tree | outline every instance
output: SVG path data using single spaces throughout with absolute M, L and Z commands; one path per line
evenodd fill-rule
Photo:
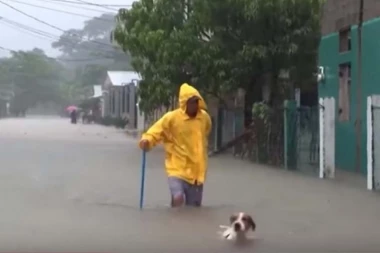
M 83 85 L 92 85 L 102 83 L 104 82 L 107 70 L 111 69 L 116 70 L 131 70 L 130 62 L 130 58 L 128 54 L 123 52 L 118 46 L 114 45 L 110 42 L 110 34 L 115 24 L 115 16 L 111 13 L 106 13 L 98 17 L 86 21 L 82 29 L 71 29 L 63 33 L 57 41 L 52 43 L 52 47 L 58 49 L 62 52 L 60 59 L 70 63 L 66 66 L 76 68 L 75 72 L 77 82 Z
M 90 85 L 90 86 L 99 84 L 103 83 L 106 78 L 108 68 L 106 66 L 94 64 L 88 64 L 84 66 L 77 67 L 76 72 L 76 80 L 82 85 L 87 86 L 85 85 Z
M 5 84 L 10 84 L 15 95 L 11 103 L 11 109 L 14 114 L 25 114 L 26 110 L 37 105 L 38 102 L 56 101 L 60 101 L 61 99 L 59 92 L 59 83 L 61 79 L 61 75 L 62 66 L 55 60 L 47 57 L 41 49 L 34 49 L 30 51 L 22 51 L 12 52 L 11 57 L 4 59 L 1 63 L 0 80 Z
M 272 100 L 278 101 L 289 95 L 289 87 L 284 87 L 277 81 L 280 71 L 284 69 L 289 71 L 292 78 L 299 86 L 310 81 L 316 66 L 316 56 L 319 39 L 319 23 L 322 0 L 197 0 L 187 1 L 164 0 L 143 0 L 134 3 L 130 10 L 122 9 L 117 16 L 117 24 L 114 30 L 114 39 L 125 51 L 129 51 L 132 57 L 132 65 L 142 76 L 145 82 L 140 87 L 142 102 L 147 111 L 158 105 L 167 103 L 171 94 L 176 91 L 181 81 L 191 79 L 201 91 L 223 99 L 224 95 L 241 87 L 251 94 L 255 87 L 263 86 L 263 77 L 269 74 L 273 93 Z M 185 66 L 189 66 L 190 71 L 183 71 Z M 153 93 L 156 98 L 152 99 Z
M 183 18 L 183 8 L 184 6 L 182 1 L 158 1 L 157 5 L 154 1 L 144 0 L 145 1 L 135 2 L 131 10 L 120 10 L 118 17 L 118 24 L 114 30 L 113 37 L 118 44 L 133 57 L 132 64 L 135 70 L 141 74 L 144 80 L 140 85 L 141 108 L 146 111 L 152 110 L 154 108 L 161 105 L 168 105 L 171 100 L 171 96 L 176 90 L 178 85 L 185 77 L 182 71 L 185 61 L 182 54 L 183 50 L 176 51 L 176 45 L 171 42 L 172 31 L 178 26 L 179 32 L 180 30 Z

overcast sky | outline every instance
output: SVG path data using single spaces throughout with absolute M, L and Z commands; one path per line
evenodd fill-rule
M 82 1 L 78 0 L 0 0 L 0 46 L 12 50 L 28 50 L 36 47 L 41 48 L 50 56 L 56 56 L 60 53 L 50 46 L 54 39 L 44 37 L 13 27 L 1 20 L 1 18 L 12 21 L 41 30 L 57 37 L 62 33 L 57 29 L 55 29 L 24 15 L 17 11 L 19 10 L 39 19 L 51 25 L 64 30 L 72 28 L 79 28 L 83 27 L 83 22 L 90 18 L 88 18 L 62 12 L 69 12 L 92 17 L 99 16 L 103 13 L 116 12 L 118 8 L 110 5 L 122 5 L 126 7 L 130 6 L 134 0 L 86 0 Z M 0 56 L 4 56 L 9 53 L 0 48 Z M 5 5 L 7 3 L 18 10 L 15 10 Z M 95 5 L 108 5 L 106 6 L 97 6 Z M 87 4 L 80 2 L 87 2 Z

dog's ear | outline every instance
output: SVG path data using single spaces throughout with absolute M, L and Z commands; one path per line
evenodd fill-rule
M 252 230 L 255 231 L 256 229 L 256 224 L 251 216 L 249 216 L 248 214 L 247 219 L 250 225 Z
M 234 214 L 230 216 L 229 221 L 230 219 L 230 224 L 231 224 L 236 221 L 238 216 L 235 214 Z

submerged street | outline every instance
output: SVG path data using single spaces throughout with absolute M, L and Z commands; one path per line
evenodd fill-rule
M 138 210 L 141 158 L 141 152 L 137 147 L 137 140 L 126 136 L 121 130 L 94 125 L 70 125 L 68 119 L 48 118 L 0 119 L 0 197 L 2 201 L 0 208 L 0 252 L 135 252 L 139 251 L 156 252 L 245 252 L 378 252 L 380 245 L 380 195 L 343 183 L 308 177 L 299 174 L 252 164 L 226 155 L 210 158 L 208 179 L 205 189 L 204 208 L 198 209 L 169 210 L 169 198 L 163 166 L 163 151 L 160 146 L 147 155 L 145 210 Z M 217 234 L 219 225 L 228 223 L 230 214 L 237 211 L 243 211 L 253 215 L 257 225 L 257 230 L 255 242 L 241 247 L 222 241 Z

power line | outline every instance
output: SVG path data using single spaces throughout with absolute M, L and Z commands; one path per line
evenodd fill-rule
M 64 40 L 60 42 L 68 45 L 75 47 L 76 43 L 67 38 L 60 38 L 59 36 L 40 30 L 33 28 L 29 26 L 18 23 L 18 22 L 7 19 L 0 16 L 0 21 L 11 26 L 13 26 L 13 29 L 17 29 L 21 32 L 30 32 L 32 36 L 41 36 L 50 41 L 56 41 L 60 39 Z M 114 52 L 96 49 L 97 52 L 101 51 L 101 52 L 105 54 L 101 54 L 99 55 L 103 58 L 110 58 L 109 54 L 111 54 Z M 89 52 L 94 52 L 94 50 L 92 49 L 83 47 L 83 49 Z M 20 31 L 21 28 L 24 31 Z
M 55 41 L 39 34 L 35 33 L 31 31 L 27 31 L 24 29 L 20 27 L 18 27 L 5 21 L 0 19 L 1 24 L 8 27 L 12 29 L 18 30 L 20 32 L 25 33 L 34 37 L 35 37 L 50 41 L 50 42 Z
M 35 33 L 49 38 L 54 39 L 54 41 L 61 40 L 63 40 L 62 43 L 67 43 L 68 41 L 71 45 L 75 45 L 76 42 L 70 40 L 70 38 L 62 37 L 59 36 L 42 30 L 36 29 L 32 27 L 22 24 L 0 16 L 0 21 L 2 21 L 17 27 L 20 28 L 21 28 L 29 32 Z M 93 41 L 88 40 L 84 41 L 82 40 L 81 42 L 95 42 Z M 103 51 L 106 52 L 112 52 L 110 51 Z
M 2 1 L 0 1 L 0 3 L 14 10 L 15 11 L 20 13 L 36 21 L 46 25 L 62 32 L 64 32 L 66 31 L 56 26 L 50 24 L 29 14 L 14 7 L 13 6 Z
M 118 11 L 118 10 L 104 5 L 96 4 L 89 2 L 81 0 L 76 0 L 76 2 L 77 2 L 90 5 L 104 8 L 108 10 Z
M 65 59 L 50 57 L 45 55 L 46 58 L 50 60 L 66 62 L 84 62 L 88 61 L 103 60 L 109 59 L 110 60 L 114 60 L 111 58 L 102 57 L 100 58 L 85 58 L 69 59 Z M 0 46 L 0 49 L 13 53 L 17 52 L 19 51 L 15 50 L 10 49 Z M 22 50 L 18 50 L 20 51 Z
M 96 4 L 84 1 L 76 0 L 78 1 L 62 0 L 49 0 L 52 1 L 63 2 L 76 4 L 80 4 L 96 6 L 103 7 L 129 7 L 132 5 L 130 4 L 123 4 L 125 5 L 119 4 Z
M 77 2 L 71 1 L 66 1 L 48 0 L 36 0 L 39 1 L 52 4 L 63 6 L 67 6 L 72 8 L 86 10 L 101 13 L 105 13 L 104 10 L 95 9 L 86 7 Z
M 34 33 L 51 39 L 58 40 L 60 37 L 57 35 L 52 34 L 26 25 L 8 19 L 0 16 L 0 21 L 1 21 L 15 27 L 20 28 L 26 31 Z
M 99 17 L 94 17 L 87 15 L 85 15 L 68 11 L 60 10 L 48 7 L 37 5 L 20 1 L 14 0 L 11 1 L 13 2 L 25 5 L 30 6 L 37 8 L 49 10 L 61 13 L 63 13 L 76 16 L 88 18 L 101 20 L 107 22 L 114 22 L 111 20 Z
M 67 38 L 60 38 L 59 36 L 40 30 L 31 27 L 26 25 L 21 24 L 17 22 L 4 18 L 0 16 L 0 21 L 1 21 L 6 24 L 13 26 L 13 28 L 18 30 L 20 29 L 25 30 L 20 32 L 28 32 L 33 33 L 29 35 L 41 36 L 46 38 L 50 40 L 51 41 L 56 41 L 60 39 L 64 39 L 61 43 L 70 45 L 71 46 L 76 46 L 76 43 Z M 101 51 L 104 53 L 103 57 L 110 57 L 106 55 L 108 53 L 110 54 L 114 52 L 110 51 L 96 49 L 96 51 Z M 89 52 L 93 52 L 94 50 L 92 49 L 83 47 L 83 49 L 88 51 Z
M 21 24 L 17 22 L 1 17 L 0 18 L 0 19 L 2 22 L 7 24 L 13 26 L 13 28 L 18 30 L 22 28 L 23 32 L 28 32 L 38 36 L 41 36 L 48 39 L 52 42 L 56 41 L 60 39 L 60 37 L 56 35 L 40 30 L 36 29 L 26 25 Z M 67 43 L 70 43 L 71 46 L 75 46 L 75 43 L 66 39 Z
M 30 18 L 36 21 L 46 25 L 60 31 L 64 33 L 66 32 L 65 30 L 54 25 L 52 25 L 44 21 L 29 14 L 16 8 L 9 4 L 5 3 L 5 2 L 0 0 L 0 3 L 7 6 L 8 7 Z M 88 40 L 90 42 L 98 44 L 103 45 L 110 47 L 114 49 L 111 45 L 104 43 L 96 41 L 92 41 Z M 84 38 L 76 34 L 70 34 L 76 36 L 82 39 Z
M 5 48 L 1 46 L 0 45 L 0 49 L 3 49 L 1 50 L 12 52 L 17 52 L 14 50 L 10 50 L 12 49 Z

